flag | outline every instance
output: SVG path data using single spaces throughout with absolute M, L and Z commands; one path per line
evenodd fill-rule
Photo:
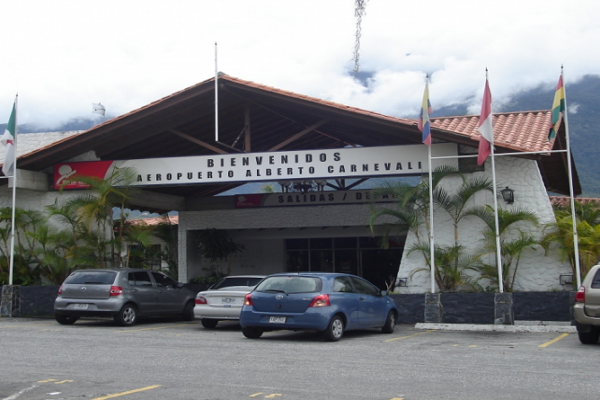
M 92 103 L 93 107 L 93 109 L 92 113 L 94 113 L 101 114 L 103 117 L 105 114 L 105 110 L 106 112 L 105 106 L 100 103 Z
M 12 111 L 7 125 L 5 131 L 3 135 L 0 139 L 1 143 L 5 146 L 5 155 L 2 170 L 5 176 L 14 176 L 15 152 L 15 144 L 16 122 L 16 100 L 13 106 Z
M 492 119 L 492 98 L 487 77 L 486 76 L 486 81 L 481 112 L 479 120 L 478 129 L 480 136 L 477 164 L 482 165 L 485 161 L 491 152 L 491 147 L 494 141 Z
M 426 80 L 426 83 L 423 97 L 420 115 L 418 123 L 418 128 L 422 133 L 422 142 L 427 145 L 431 145 L 430 117 L 429 116 L 433 111 L 430 103 L 428 89 L 428 83 Z
M 557 86 L 552 107 L 551 114 L 551 120 L 548 137 L 548 142 L 555 138 L 557 132 L 560 119 L 560 114 L 565 112 L 565 93 L 563 83 L 563 77 L 561 73 Z

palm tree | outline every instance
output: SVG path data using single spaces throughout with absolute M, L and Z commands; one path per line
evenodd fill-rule
M 94 177 L 74 175 L 71 179 L 88 185 L 89 191 L 67 201 L 67 207 L 75 210 L 78 220 L 85 228 L 88 235 L 96 240 L 96 248 L 99 266 L 104 267 L 107 262 L 114 266 L 122 264 L 122 252 L 124 248 L 123 224 L 118 224 L 116 239 L 114 233 L 113 208 L 120 207 L 122 219 L 124 216 L 124 211 L 132 193 L 135 189 L 131 187 L 136 179 L 137 174 L 134 168 L 115 168 L 113 172 L 105 179 Z
M 517 224 L 529 224 L 538 225 L 539 221 L 536 215 L 531 211 L 521 208 L 513 210 L 498 209 L 498 230 L 500 237 L 500 251 L 502 267 L 502 283 L 506 291 L 513 291 L 520 259 L 524 250 L 540 245 L 539 241 L 519 228 Z M 465 214 L 479 217 L 487 225 L 483 233 L 483 244 L 479 250 L 476 258 L 481 259 L 484 255 L 495 254 L 497 250 L 496 241 L 495 217 L 493 208 L 489 205 L 476 207 Z M 481 263 L 479 267 L 482 278 L 487 278 L 492 285 L 499 286 L 498 268 L 496 264 Z M 517 235 L 517 239 L 508 239 Z
M 584 277 L 592 266 L 596 264 L 600 258 L 600 207 L 596 204 L 592 203 L 582 204 L 575 201 L 575 208 L 576 214 L 579 257 L 582 277 Z M 559 253 L 559 259 L 562 261 L 569 261 L 572 268 L 574 278 L 576 276 L 575 260 L 573 226 L 572 217 L 570 208 L 555 207 L 555 212 L 556 222 L 545 227 L 546 233 L 542 240 L 542 244 L 547 251 L 553 249 Z M 573 282 L 578 282 L 575 278 Z

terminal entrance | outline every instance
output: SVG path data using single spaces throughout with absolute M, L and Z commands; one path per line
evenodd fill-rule
M 336 238 L 309 238 L 285 239 L 286 257 L 286 271 L 291 272 L 305 271 L 324 272 L 337 272 L 354 274 L 363 277 L 376 285 L 383 290 L 387 288 L 385 283 L 392 284 L 396 279 L 404 247 L 404 242 L 390 240 L 389 249 L 381 249 L 382 237 L 338 237 Z

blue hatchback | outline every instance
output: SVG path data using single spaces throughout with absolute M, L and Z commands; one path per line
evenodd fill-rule
M 384 333 L 392 333 L 395 327 L 399 311 L 393 300 L 388 295 L 366 280 L 354 275 L 338 273 L 320 273 L 303 272 L 299 273 L 284 273 L 267 276 L 251 293 L 246 295 L 240 316 L 240 323 L 244 335 L 248 338 L 259 338 L 264 331 L 279 330 L 315 330 L 321 332 L 326 341 L 338 341 L 345 331 L 356 329 L 381 328 Z

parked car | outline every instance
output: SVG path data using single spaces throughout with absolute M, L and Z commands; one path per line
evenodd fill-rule
M 199 318 L 203 326 L 208 329 L 215 328 L 220 320 L 239 320 L 240 312 L 244 301 L 245 295 L 254 289 L 254 287 L 266 276 L 258 275 L 246 275 L 242 276 L 232 276 L 226 277 L 213 285 L 208 290 L 197 293 L 194 310 L 195 318 Z
M 112 317 L 117 324 L 124 326 L 134 325 L 139 317 L 177 315 L 181 315 L 184 320 L 193 320 L 194 316 L 193 310 L 195 293 L 161 272 L 138 269 L 126 269 L 97 269 L 77 270 L 70 274 L 60 287 L 54 304 L 55 320 L 61 324 L 66 325 L 74 324 L 80 317 L 91 316 Z
M 326 341 L 338 341 L 346 330 L 370 328 L 381 328 L 384 333 L 393 333 L 400 310 L 386 293 L 363 278 L 354 275 L 338 273 L 286 273 L 271 275 L 262 280 L 252 292 L 246 295 L 240 316 L 240 323 L 244 335 L 248 338 L 259 338 L 264 331 L 279 330 L 315 330 L 321 332 Z
M 574 315 L 579 338 L 582 344 L 593 344 L 597 343 L 600 337 L 600 265 L 596 265 L 590 269 L 578 291 L 575 296 L 574 311 Z

